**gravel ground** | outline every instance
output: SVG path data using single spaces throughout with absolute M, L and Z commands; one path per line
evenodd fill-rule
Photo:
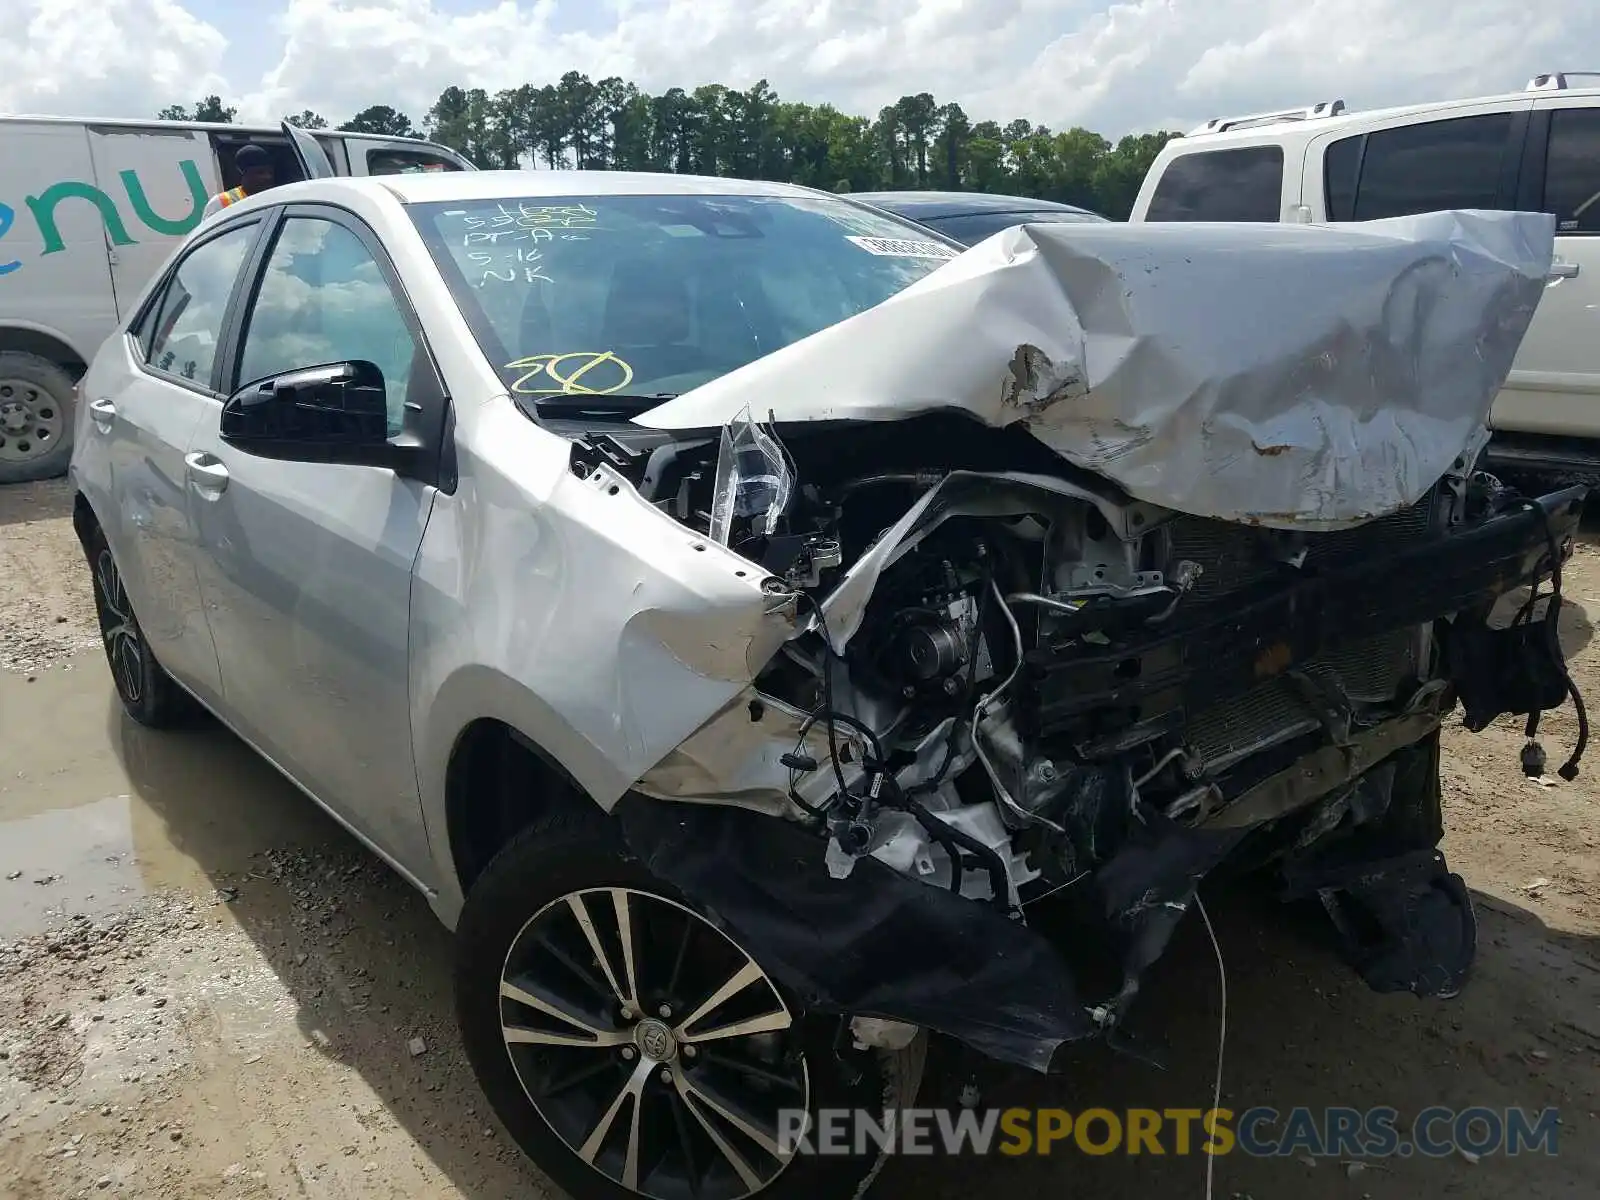
M 70 522 L 71 493 L 64 478 L 35 484 L 0 486 L 0 629 L 0 669 L 32 673 L 84 649 L 98 646 L 94 607 Z
M 85 570 L 70 527 L 70 496 L 62 483 L 0 488 L 0 1196 L 19 1200 L 106 1195 L 182 1200 L 211 1197 L 391 1197 L 495 1200 L 556 1194 L 507 1142 L 475 1088 L 452 1030 L 448 938 L 419 897 L 223 730 L 153 736 L 122 717 L 96 644 Z M 1519 728 L 1504 724 L 1479 737 L 1447 731 L 1448 854 L 1475 890 L 1483 921 L 1478 971 L 1460 999 L 1443 1004 L 1374 995 L 1331 958 L 1315 927 L 1269 919 L 1246 897 L 1218 896 L 1213 912 L 1229 978 L 1225 1104 L 1396 1106 L 1404 1122 L 1428 1104 L 1561 1107 L 1561 1152 L 1556 1158 L 1396 1160 L 1355 1169 L 1327 1159 L 1218 1159 L 1214 1195 L 1252 1200 L 1389 1200 L 1416 1196 L 1593 1198 L 1600 1183 L 1600 827 L 1593 818 L 1599 758 L 1575 784 L 1526 781 L 1518 769 Z M 1204 931 L 1191 921 L 1149 978 L 1137 1057 L 1094 1046 L 1062 1078 L 984 1076 L 986 1104 L 1209 1107 L 1220 1018 L 1216 964 Z M 1206 1195 L 1203 1159 L 1058 1156 L 1052 1158 L 891 1162 L 878 1185 L 882 1196 L 1093 1195 L 1107 1199 Z M 1564 631 L 1583 691 L 1600 698 L 1600 657 L 1586 613 L 1600 610 L 1600 548 L 1583 544 L 1569 570 Z M 1571 744 L 1574 723 L 1566 710 L 1546 720 L 1545 742 L 1554 759 Z

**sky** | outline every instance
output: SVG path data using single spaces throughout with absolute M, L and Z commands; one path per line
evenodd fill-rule
M 1600 4 L 1595 0 L 1141 0 L 1110 4 L 1097 0 L 500 0 L 0 0 L 0 45 L 9 61 L 0 73 L 0 112 L 151 117 L 159 108 L 218 92 L 250 122 L 310 108 L 338 123 L 370 104 L 391 104 L 419 120 L 443 88 L 452 84 L 489 89 L 553 82 L 566 70 L 623 77 L 652 92 L 716 82 L 742 88 L 764 77 L 780 95 L 871 116 L 903 94 L 925 91 L 961 103 L 973 120 L 1026 118 L 1059 130 L 1078 124 L 1112 137 L 1158 128 L 1188 129 L 1212 117 L 1344 99 L 1353 109 L 1518 90 L 1538 71 L 1600 69 Z M 1587 46 L 1598 61 L 1568 61 Z

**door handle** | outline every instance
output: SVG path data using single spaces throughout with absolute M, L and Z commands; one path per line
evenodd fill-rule
M 1579 271 L 1579 264 L 1560 261 L 1555 261 L 1552 265 L 1547 277 L 1551 279 L 1570 278 L 1578 277 Z
M 197 452 L 186 455 L 184 460 L 190 480 L 202 494 L 214 498 L 227 488 L 229 480 L 229 473 L 225 465 L 213 456 L 205 453 Z
M 92 420 L 98 429 L 102 432 L 110 432 L 114 420 L 116 416 L 116 407 L 114 402 L 107 398 L 99 398 L 90 402 L 89 407 Z

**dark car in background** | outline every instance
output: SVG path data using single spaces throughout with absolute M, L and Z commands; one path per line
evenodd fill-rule
M 970 247 L 1005 228 L 1028 223 L 1084 222 L 1101 223 L 1109 219 L 1089 210 L 1043 199 L 979 193 L 931 191 L 887 191 L 852 194 L 852 198 L 931 228 Z

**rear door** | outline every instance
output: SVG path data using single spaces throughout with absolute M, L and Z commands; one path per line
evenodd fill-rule
M 1519 206 L 1555 215 L 1557 226 L 1554 270 L 1510 377 L 1494 408 L 1495 428 L 1538 434 L 1600 438 L 1600 295 L 1600 97 L 1565 97 L 1558 93 L 1536 101 L 1527 144 Z
M 221 341 L 262 222 L 258 215 L 221 224 L 187 249 L 150 297 L 134 331 L 95 363 L 82 394 L 89 416 L 78 425 L 81 440 L 75 452 L 79 472 L 104 481 L 110 502 L 97 510 L 129 596 L 153 653 L 171 675 L 214 705 L 222 694 L 219 666 L 203 607 L 196 566 L 194 509 L 210 480 L 186 454 L 197 425 L 218 408 Z
M 1347 123 L 1310 141 L 1304 153 L 1302 199 L 1309 220 L 1319 223 L 1369 220 L 1450 209 L 1508 209 L 1515 206 L 1518 171 L 1532 100 L 1454 105 L 1427 119 L 1395 118 L 1384 124 L 1366 125 Z
M 215 191 L 218 177 L 210 142 L 204 132 L 173 125 L 154 125 L 146 127 L 89 124 L 86 129 L 98 187 L 121 206 L 129 239 L 123 243 L 109 238 L 108 253 L 119 316 L 125 316 L 140 297 L 146 284 L 162 267 L 183 236 L 198 225 L 207 200 Z
M 1361 221 L 1450 209 L 1537 210 L 1542 202 L 1543 152 L 1530 167 L 1531 137 L 1542 121 L 1532 99 L 1456 105 L 1420 120 L 1415 116 L 1327 135 L 1316 140 L 1307 149 L 1305 198 L 1317 221 Z M 1559 389 L 1574 382 L 1556 364 L 1572 362 L 1581 341 L 1565 345 L 1559 339 L 1572 336 L 1570 309 L 1573 289 L 1561 296 L 1558 279 L 1547 288 L 1508 379 L 1492 407 L 1490 423 L 1496 430 L 1575 433 L 1582 415 L 1569 399 L 1582 392 Z M 1591 434 L 1600 434 L 1600 422 L 1592 422 Z

